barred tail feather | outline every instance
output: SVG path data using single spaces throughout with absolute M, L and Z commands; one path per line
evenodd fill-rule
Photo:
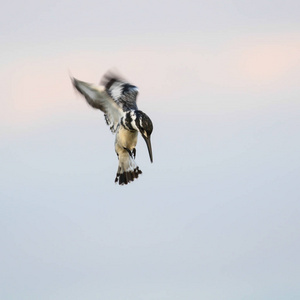
M 119 156 L 119 164 L 118 169 L 115 180 L 115 183 L 119 182 L 119 185 L 125 185 L 133 181 L 138 178 L 138 176 L 143 173 L 142 172 L 137 165 L 134 159 L 127 153 L 126 155 Z

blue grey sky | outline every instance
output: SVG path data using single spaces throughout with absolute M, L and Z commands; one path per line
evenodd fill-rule
M 292 300 L 300 298 L 300 242 L 299 189 L 300 167 L 300 87 L 300 40 L 299 1 L 260 0 L 248 1 L 80 1 L 46 1 L 13 1 L 3 4 L 0 12 L 1 34 L 0 77 L 1 95 L 0 128 L 0 233 L 1 241 L 0 298 L 12 300 L 64 300 L 68 299 L 143 300 L 220 300 Z M 102 112 L 91 109 L 72 87 L 68 73 L 87 82 L 98 82 L 109 68 L 116 68 L 131 82 L 139 87 L 138 107 L 150 116 L 154 124 L 152 139 L 154 163 L 150 163 L 145 142 L 140 138 L 137 147 L 137 162 L 144 173 L 132 184 L 121 187 L 113 184 L 118 163 L 114 150 L 114 137 L 106 126 Z

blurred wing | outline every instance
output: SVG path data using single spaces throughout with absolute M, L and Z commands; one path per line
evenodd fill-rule
M 121 107 L 124 112 L 130 110 L 137 110 L 138 108 L 137 107 L 136 100 L 138 93 L 138 88 L 135 86 L 128 83 L 124 80 L 122 79 L 118 76 L 111 72 L 107 72 L 104 76 L 101 82 L 105 87 L 107 93 L 110 95 L 117 105 Z
M 117 126 L 121 117 L 123 116 L 123 111 L 119 105 L 109 96 L 105 88 L 105 87 L 92 84 L 81 81 L 71 77 L 72 82 L 74 86 L 85 98 L 90 106 L 94 108 L 99 109 L 104 112 L 105 118 L 107 125 L 109 125 L 112 132 L 116 132 Z

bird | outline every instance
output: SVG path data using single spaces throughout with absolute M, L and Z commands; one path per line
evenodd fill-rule
M 139 132 L 146 143 L 151 163 L 153 162 L 153 158 L 151 142 L 151 136 L 153 129 L 153 124 L 150 118 L 145 113 L 138 109 L 136 101 L 139 92 L 138 88 L 130 83 L 118 74 L 112 71 L 108 71 L 104 75 L 99 85 L 82 81 L 75 78 L 70 75 L 71 80 L 74 87 L 86 100 L 91 107 L 101 110 L 104 114 L 105 120 L 111 131 L 115 136 L 115 140 L 114 144 L 116 153 L 118 158 L 118 165 L 115 182 L 121 185 L 126 185 L 139 177 L 142 172 L 136 163 L 136 146 Z

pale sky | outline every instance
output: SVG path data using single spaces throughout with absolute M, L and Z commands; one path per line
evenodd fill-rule
M 2 91 L 0 117 L 0 235 L 1 239 L 0 298 L 12 300 L 64 300 L 68 299 L 127 300 L 220 300 L 291 300 L 300 298 L 300 203 L 299 181 L 300 177 L 300 87 L 300 1 L 256 1 L 80 1 L 47 1 L 12 1 L 3 5 L 0 11 L 0 83 Z M 114 149 L 114 137 L 106 126 L 102 112 L 91 109 L 72 87 L 68 72 L 81 80 L 97 83 L 109 68 L 116 68 L 132 83 L 139 86 L 138 107 L 150 116 L 154 125 L 152 140 L 154 163 L 150 163 L 145 142 L 140 138 L 137 147 L 137 162 L 144 173 L 131 185 L 120 187 L 113 183 L 118 164 Z

